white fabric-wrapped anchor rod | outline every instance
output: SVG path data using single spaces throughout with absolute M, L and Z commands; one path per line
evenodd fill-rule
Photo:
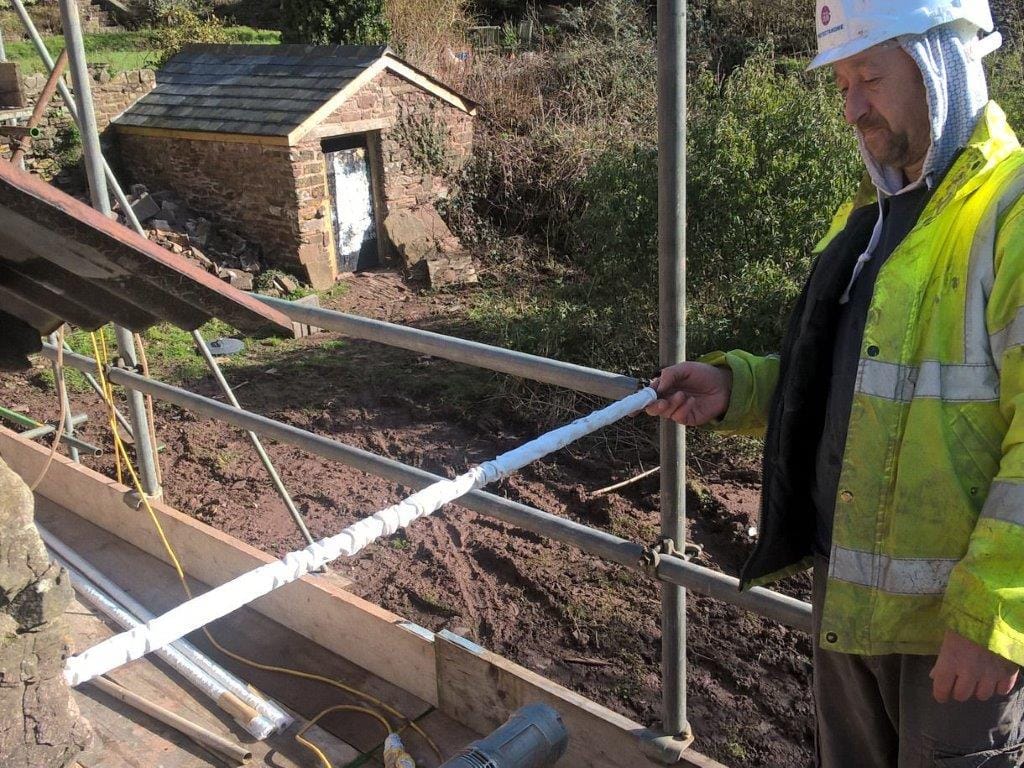
M 114 636 L 67 660 L 64 675 L 70 685 L 75 686 L 158 649 L 280 587 L 342 556 L 352 556 L 380 537 L 390 535 L 469 492 L 483 487 L 595 431 L 642 409 L 657 399 L 654 389 L 646 388 L 632 395 L 486 462 L 451 480 L 442 480 L 410 496 L 403 501 L 350 526 L 339 533 L 242 575 L 167 612 L 131 630 Z

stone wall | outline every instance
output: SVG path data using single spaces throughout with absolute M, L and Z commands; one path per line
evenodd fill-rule
M 6 768 L 67 767 L 89 742 L 91 730 L 82 717 L 61 674 L 68 652 L 68 629 L 63 614 L 73 595 L 66 573 L 50 562 L 42 541 L 34 526 L 32 494 L 23 481 L 0 460 L 0 579 L 0 764 Z
M 153 70 L 147 69 L 112 74 L 105 69 L 92 70 L 92 93 L 97 123 L 103 137 L 105 148 L 109 150 L 109 124 L 114 118 L 155 86 L 155 75 Z M 57 169 L 54 155 L 69 138 L 73 122 L 58 92 L 38 125 L 43 135 L 33 140 L 30 152 L 25 156 L 28 169 L 47 177 L 51 176 Z M 22 87 L 29 105 L 35 104 L 46 82 L 46 76 L 40 73 L 22 76 Z M 5 146 L 2 155 L 6 160 L 10 157 L 10 148 Z M 65 74 L 65 82 L 70 85 L 70 78 Z
M 293 167 L 301 167 L 296 150 L 283 146 L 261 146 L 257 144 L 150 136 L 121 132 L 116 135 L 117 150 L 128 180 L 145 184 L 153 192 L 164 190 L 172 191 L 192 209 L 203 214 L 219 226 L 233 230 L 261 246 L 265 258 L 270 262 L 288 266 L 298 273 L 300 244 L 296 236 L 298 206 Z

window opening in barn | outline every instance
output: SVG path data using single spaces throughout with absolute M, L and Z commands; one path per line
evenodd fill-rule
M 328 138 L 322 141 L 331 201 L 331 212 L 339 272 L 356 271 L 378 266 L 379 261 L 377 227 L 375 218 L 372 171 L 369 144 L 365 134 Z

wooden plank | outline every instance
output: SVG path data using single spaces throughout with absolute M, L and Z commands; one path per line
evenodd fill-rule
M 251 607 L 327 649 L 429 703 L 437 705 L 437 691 L 432 634 L 410 630 L 403 618 L 349 593 L 319 576 L 309 575 L 254 602 Z M 168 559 L 145 509 L 135 510 L 124 503 L 130 489 L 58 454 L 36 492 L 167 563 Z M 156 501 L 151 504 L 187 573 L 208 584 L 220 584 L 244 572 L 273 560 L 271 556 Z M 13 470 L 32 483 L 45 464 L 49 449 L 18 437 L 13 431 L 0 427 L 0 454 Z
M 435 636 L 440 711 L 478 732 L 488 733 L 505 722 L 514 711 L 530 703 L 546 703 L 559 711 L 570 736 L 568 752 L 561 762 L 570 766 L 587 766 L 591 768 L 615 768 L 656 765 L 641 752 L 640 741 L 650 732 L 639 724 L 473 643 L 443 630 Z M 684 760 L 681 765 L 710 767 L 715 763 L 695 763 Z
M 289 146 L 287 136 L 280 136 L 253 134 L 219 133 L 215 132 L 179 130 L 128 125 L 115 122 L 113 127 L 121 133 L 153 137 L 187 140 L 208 141 L 219 141 L 227 143 L 233 143 L 252 144 L 262 146 Z
M 369 66 L 347 84 L 288 134 L 288 143 L 293 146 L 299 143 L 312 130 L 335 111 L 351 96 L 376 77 L 387 65 L 386 59 L 382 57 Z
M 386 117 L 339 123 L 324 123 L 311 130 L 308 136 L 320 139 L 341 136 L 345 136 L 373 131 L 379 131 L 392 127 L 396 122 L 393 117 Z
M 464 112 L 472 116 L 477 115 L 477 107 L 472 102 L 446 87 L 439 82 L 389 54 L 385 54 L 385 59 L 387 63 L 387 69 Z

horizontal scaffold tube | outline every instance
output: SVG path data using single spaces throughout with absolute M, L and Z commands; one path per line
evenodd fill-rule
M 241 723 L 256 738 L 263 739 L 275 730 L 281 734 L 294 722 L 294 718 L 276 703 L 254 692 L 246 683 L 218 664 L 185 639 L 180 639 L 162 651 L 162 658 L 200 690 L 219 704 L 224 701 L 230 703 L 234 699 L 224 699 L 225 692 L 259 714 L 259 719 Z M 73 586 L 87 601 L 125 629 L 131 629 L 153 618 L 154 614 L 111 580 L 90 562 L 42 525 L 37 525 L 41 536 L 55 558 L 71 574 Z
M 301 550 L 294 551 L 277 561 L 261 566 L 180 605 L 140 626 L 114 636 L 67 660 L 64 675 L 70 685 L 75 686 L 152 652 L 164 648 L 180 638 L 276 589 L 288 584 L 342 556 L 351 557 L 381 537 L 391 535 L 469 492 L 501 479 L 597 430 L 609 425 L 650 405 L 658 397 L 652 388 L 645 389 L 479 465 L 453 479 L 443 479 L 415 493 L 403 500 Z
M 616 400 L 638 390 L 641 382 L 634 378 L 449 336 L 322 308 L 303 305 L 282 299 L 256 295 L 259 299 L 290 317 L 293 321 L 341 333 L 347 336 L 376 342 L 515 376 Z
M 137 389 L 157 399 L 281 442 L 412 488 L 423 488 L 441 479 L 436 475 L 302 429 L 136 374 L 118 369 L 111 369 L 108 376 L 119 385 Z M 645 546 L 486 492 L 473 491 L 457 501 L 462 507 L 570 545 L 628 568 L 642 571 Z M 760 587 L 741 592 L 736 578 L 674 556 L 661 555 L 656 568 L 657 578 L 744 608 L 804 632 L 811 633 L 811 609 L 808 603 Z M 64 365 L 80 370 L 95 371 L 95 362 L 90 358 L 65 351 Z M 52 359 L 56 351 L 44 344 L 43 354 Z

